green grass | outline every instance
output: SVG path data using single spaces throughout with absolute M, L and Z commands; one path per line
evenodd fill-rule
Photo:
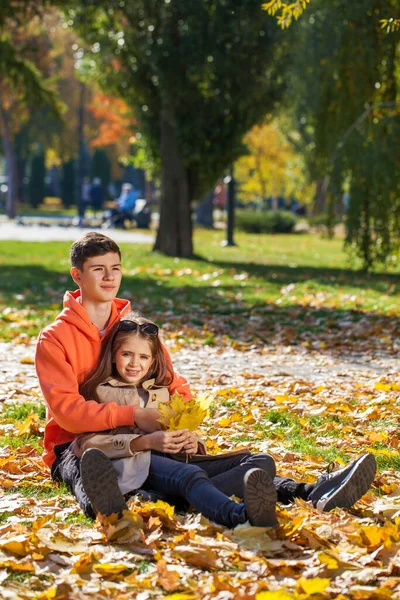
M 7 568 L 8 578 L 7 576 L 6 582 L 11 583 L 9 582 L 26 583 L 32 578 L 32 572 L 20 571 L 16 570 L 15 568 L 11 569 L 12 568 Z
M 65 518 L 57 518 L 56 517 L 55 522 L 59 522 L 68 525 L 77 524 L 86 526 L 93 527 L 93 520 L 88 517 L 87 517 L 82 513 L 77 513 L 69 515 Z
M 30 445 L 41 454 L 43 450 L 42 446 L 39 442 L 39 437 L 32 434 L 30 435 L 15 435 L 8 434 L 0 436 L 0 447 L 4 447 L 9 446 L 12 450 L 17 450 L 27 445 Z
M 338 449 L 335 445 L 335 440 L 343 438 L 342 426 L 350 425 L 353 421 L 350 417 L 326 414 L 326 415 L 314 416 L 308 419 L 302 416 L 302 422 L 297 414 L 288 410 L 271 410 L 264 414 L 262 421 L 254 426 L 254 430 L 262 433 L 262 439 L 268 439 L 275 440 L 290 451 L 309 456 L 321 457 L 327 462 L 334 462 L 339 459 L 346 464 L 351 458 L 348 452 Z M 383 443 L 376 443 L 372 446 L 379 470 L 389 469 L 400 470 L 400 455 L 395 454 L 388 456 L 384 455 L 385 451 L 394 451 Z M 369 421 L 368 429 L 372 431 L 381 430 L 396 423 L 396 417 L 393 421 L 378 419 Z M 234 437 L 232 441 L 239 443 L 254 441 L 254 437 L 245 434 Z M 320 440 L 319 442 L 311 435 L 307 425 L 321 430 L 315 432 Z M 369 451 L 367 446 L 364 451 Z M 325 440 L 323 444 L 320 439 Z
M 358 263 L 351 264 L 342 248 L 342 239 L 327 240 L 314 235 L 258 235 L 236 234 L 237 247 L 221 248 L 224 232 L 200 230 L 195 233 L 196 260 L 176 259 L 150 252 L 150 246 L 122 244 L 124 276 L 119 296 L 132 298 L 133 306 L 163 323 L 167 317 L 172 326 L 184 325 L 199 331 L 205 344 L 217 344 L 219 331 L 205 329 L 211 314 L 219 318 L 223 332 L 234 338 L 234 334 L 244 341 L 267 339 L 279 321 L 280 328 L 294 328 L 299 339 L 310 332 L 323 336 L 327 329 L 340 331 L 339 321 L 348 310 L 347 318 L 356 323 L 367 313 L 375 317 L 399 316 L 400 310 L 396 295 L 400 290 L 400 260 L 391 274 L 381 271 L 367 275 L 357 271 Z M 0 297 L 0 339 L 10 339 L 36 335 L 41 327 L 52 321 L 60 308 L 64 291 L 76 287 L 69 276 L 69 242 L 39 242 L 0 242 L 0 270 L 2 285 Z M 254 327 L 252 332 L 241 333 L 249 324 L 249 317 L 262 318 L 262 327 Z
M 151 565 L 151 562 L 147 560 L 143 560 L 139 563 L 138 568 L 138 570 L 139 574 L 146 574 L 149 569 Z
M 48 485 L 38 486 L 27 483 L 25 485 L 24 483 L 8 488 L 3 492 L 6 494 L 12 494 L 19 493 L 23 496 L 29 498 L 44 499 L 49 498 L 53 498 L 57 496 L 62 496 L 70 493 L 65 483 L 57 485 L 51 482 L 50 481 Z
M 40 419 L 45 420 L 46 416 L 46 410 L 44 404 L 42 403 L 37 404 L 29 402 L 23 402 L 25 403 L 18 404 L 11 406 L 7 406 L 3 412 L 0 415 L 1 419 L 9 419 L 13 421 L 24 422 L 29 415 L 33 413 L 39 415 Z
M 0 512 L 0 524 L 2 523 L 6 523 L 10 517 L 11 517 L 13 513 L 8 511 L 3 511 L 5 512 Z

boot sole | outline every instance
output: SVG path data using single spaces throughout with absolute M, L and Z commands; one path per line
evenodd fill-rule
M 89 449 L 83 454 L 80 465 L 81 476 L 83 486 L 89 498 L 95 513 L 100 513 L 107 516 L 114 514 L 121 516 L 123 511 L 128 509 L 127 505 L 118 485 L 117 476 L 111 461 L 100 451 L 96 449 Z
M 255 468 L 248 471 L 244 477 L 244 501 L 248 518 L 252 525 L 262 527 L 278 527 L 279 523 L 276 517 L 276 513 L 277 493 L 272 478 L 262 469 Z
M 328 512 L 336 507 L 343 508 L 349 508 L 355 504 L 369 489 L 375 477 L 376 471 L 376 460 L 372 454 L 366 454 L 359 459 L 355 464 L 347 479 L 343 483 L 332 495 L 327 498 L 321 498 L 316 504 L 316 508 L 324 512 Z

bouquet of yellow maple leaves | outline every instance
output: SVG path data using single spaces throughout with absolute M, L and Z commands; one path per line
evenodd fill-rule
M 214 398 L 209 394 L 203 394 L 186 401 L 179 393 L 175 393 L 168 403 L 159 403 L 158 410 L 161 414 L 159 421 L 165 430 L 170 431 L 174 431 L 182 429 L 186 429 L 190 431 L 195 431 L 209 414 L 209 408 Z

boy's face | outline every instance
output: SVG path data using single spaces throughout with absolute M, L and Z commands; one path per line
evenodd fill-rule
M 108 253 L 104 255 L 89 258 L 85 261 L 82 271 L 76 267 L 72 267 L 70 272 L 73 279 L 80 287 L 83 300 L 87 300 L 100 303 L 112 301 L 117 294 L 120 286 L 122 276 L 120 259 L 118 253 Z

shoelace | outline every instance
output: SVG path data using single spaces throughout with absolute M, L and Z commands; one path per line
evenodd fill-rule
M 333 461 L 331 461 L 328 465 L 326 470 L 328 475 L 332 475 L 334 471 L 336 468 L 336 463 Z

